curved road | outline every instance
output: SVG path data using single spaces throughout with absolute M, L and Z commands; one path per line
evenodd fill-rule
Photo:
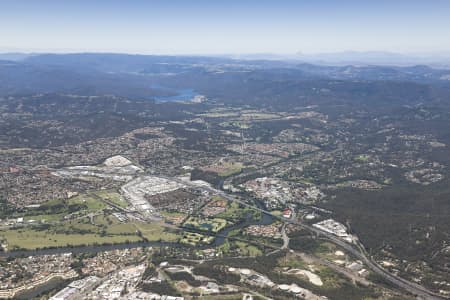
M 230 201 L 238 202 L 239 203 L 250 208 L 257 210 L 263 213 L 268 214 L 285 222 L 297 225 L 318 235 L 325 237 L 330 241 L 344 249 L 363 262 L 375 273 L 381 276 L 391 283 L 422 299 L 437 300 L 445 300 L 447 299 L 429 290 L 424 287 L 393 274 L 387 271 L 368 256 L 364 248 L 360 245 L 356 245 L 356 247 L 348 243 L 329 233 L 320 230 L 311 226 L 289 219 L 274 215 L 269 211 L 256 207 L 237 199 L 234 197 L 220 190 L 205 186 L 199 186 L 189 183 L 189 182 L 168 177 L 167 179 L 174 180 L 186 185 L 190 185 L 195 188 L 202 189 L 214 194 L 217 194 Z

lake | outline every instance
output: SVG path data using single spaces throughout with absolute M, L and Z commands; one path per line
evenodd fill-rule
M 175 93 L 177 93 L 177 95 L 167 96 L 155 96 L 154 99 L 158 102 L 169 102 L 186 101 L 190 101 L 199 93 L 197 93 L 192 89 L 180 89 L 176 90 L 170 89 L 169 90 Z

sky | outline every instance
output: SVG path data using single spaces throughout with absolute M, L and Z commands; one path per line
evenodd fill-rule
M 153 54 L 232 54 L 265 53 L 287 54 L 302 53 L 323 53 L 347 51 L 384 51 L 402 53 L 421 53 L 450 52 L 450 1 L 446 0 L 297 0 L 293 1 L 281 0 L 162 0 L 28 0 L 0 0 L 0 52 L 115 52 Z

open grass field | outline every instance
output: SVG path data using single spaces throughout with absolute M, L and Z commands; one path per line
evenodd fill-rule
M 139 222 L 121 223 L 118 219 L 111 215 L 105 215 L 101 214 L 92 217 L 93 224 L 88 216 L 70 220 L 63 221 L 56 224 L 46 225 L 47 227 L 35 227 L 14 228 L 0 231 L 0 240 L 5 240 L 9 249 L 33 249 L 53 247 L 76 246 L 83 245 L 104 244 L 108 243 L 113 244 L 146 240 L 151 241 L 157 241 L 176 242 L 181 238 L 181 234 L 166 228 L 157 223 L 147 223 Z
M 137 222 L 133 224 L 137 230 L 139 230 L 144 238 L 150 241 L 158 241 L 160 240 L 168 242 L 175 242 L 182 238 L 180 234 L 173 231 L 167 229 L 158 224 L 154 223 L 147 223 Z
M 199 114 L 199 116 L 209 118 L 223 118 L 238 117 L 239 115 L 239 113 L 235 112 L 208 112 L 210 113 Z
M 241 254 L 243 255 L 254 256 L 258 256 L 263 254 L 263 253 L 260 249 L 255 246 L 244 242 L 238 241 L 233 241 L 234 244 L 238 247 Z
M 140 237 L 127 235 L 103 236 L 99 234 L 76 234 L 54 233 L 50 233 L 46 231 L 39 231 L 31 229 L 21 229 L 19 230 L 9 230 L 0 232 L 0 236 L 7 240 L 9 250 L 18 248 L 19 249 L 35 249 L 53 247 L 75 246 L 80 245 L 87 245 L 111 243 L 117 243 L 134 242 L 142 240 Z
M 227 177 L 236 174 L 240 173 L 242 171 L 243 165 L 242 163 L 237 162 L 235 163 L 228 163 L 224 168 L 224 169 L 219 172 L 218 175 L 222 177 Z
M 54 222 L 62 220 L 63 218 L 66 214 L 62 213 L 58 213 L 56 214 L 43 214 L 39 215 L 25 216 L 24 219 L 26 221 L 32 220 L 46 222 Z
M 59 220 L 63 216 L 68 215 L 72 213 L 79 213 L 99 211 L 107 208 L 107 205 L 100 200 L 88 194 L 82 194 L 66 200 L 57 200 L 57 199 L 48 201 L 42 204 L 40 207 L 27 209 L 24 213 L 18 214 L 16 216 L 23 216 L 27 220 L 40 220 L 44 219 L 49 220 Z
M 80 216 L 92 213 L 97 213 L 107 208 L 109 206 L 99 199 L 100 198 L 105 199 L 121 207 L 127 207 L 127 202 L 123 200 L 120 194 L 113 190 L 97 191 L 91 194 L 82 194 L 66 200 L 51 200 L 44 203 L 39 207 L 27 209 L 25 212 L 14 214 L 13 218 L 23 217 L 25 221 L 32 220 L 45 223 L 49 223 L 61 221 L 64 221 L 64 217 L 72 215 Z
M 111 190 L 102 190 L 94 193 L 96 195 L 103 199 L 105 199 L 111 202 L 120 207 L 125 208 L 129 205 L 128 204 L 117 191 Z
M 94 197 L 87 194 L 83 194 L 78 196 L 77 196 L 67 200 L 67 205 L 73 204 L 77 204 L 82 205 L 87 207 L 87 210 L 93 211 L 105 209 L 108 206 L 102 202 Z
M 356 161 L 362 162 L 366 162 L 368 161 L 370 157 L 368 155 L 362 154 L 357 156 L 353 159 Z
M 241 172 L 244 166 L 241 162 L 225 161 L 220 161 L 204 167 L 202 167 L 202 170 L 215 173 L 219 176 L 222 177 L 227 177 Z

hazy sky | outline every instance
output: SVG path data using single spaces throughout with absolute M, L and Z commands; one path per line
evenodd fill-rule
M 256 53 L 335 52 L 348 50 L 363 51 L 423 52 L 450 51 L 450 0 L 310 0 L 306 1 L 260 0 L 210 0 L 206 1 L 184 0 L 175 1 L 91 0 L 0 0 L 0 51 L 94 51 L 148 53 L 189 54 Z

